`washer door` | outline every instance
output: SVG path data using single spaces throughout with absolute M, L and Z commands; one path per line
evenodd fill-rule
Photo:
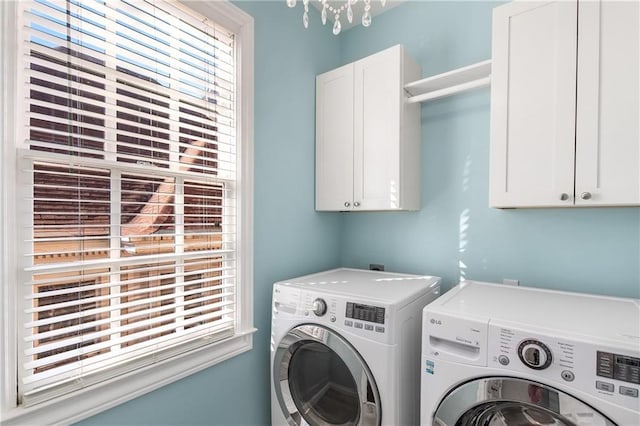
M 497 426 L 516 425 L 520 426 L 533 425 L 589 425 L 614 426 L 616 425 L 600 412 L 568 394 L 536 382 L 514 378 L 486 378 L 468 382 L 451 391 L 443 400 L 436 411 L 434 419 L 434 425 L 459 426 Z
M 375 426 L 380 425 L 381 411 L 379 394 L 372 375 L 364 361 L 351 345 L 339 335 L 328 329 L 318 325 L 303 325 L 294 328 L 282 339 L 275 353 L 273 369 L 274 385 L 276 395 L 283 413 L 290 425 L 342 425 Z

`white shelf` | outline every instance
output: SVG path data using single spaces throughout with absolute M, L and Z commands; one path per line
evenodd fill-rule
M 404 86 L 405 91 L 409 94 L 408 103 L 413 103 L 426 101 L 452 95 L 464 91 L 489 86 L 491 78 L 491 60 L 487 60 L 478 63 L 433 76 L 409 83 Z

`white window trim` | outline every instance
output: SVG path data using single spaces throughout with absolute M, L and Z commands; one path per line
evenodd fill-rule
M 238 249 L 242 254 L 238 270 L 238 301 L 237 313 L 241 327 L 233 337 L 104 382 L 28 408 L 18 407 L 16 403 L 17 395 L 16 353 L 18 316 L 16 292 L 12 283 L 17 282 L 17 238 L 15 205 L 17 198 L 15 181 L 16 171 L 16 124 L 20 114 L 15 107 L 19 99 L 18 34 L 16 25 L 19 8 L 17 1 L 0 1 L 0 151 L 0 387 L 0 422 L 3 426 L 15 424 L 70 424 L 84 419 L 207 368 L 227 359 L 252 349 L 253 319 L 253 139 L 254 25 L 252 17 L 228 1 L 184 1 L 180 2 L 238 34 L 237 49 L 238 80 L 237 97 L 240 108 L 237 112 L 238 125 L 237 138 L 242 142 L 238 147 L 239 160 L 238 185 L 242 189 L 238 204 L 239 210 Z

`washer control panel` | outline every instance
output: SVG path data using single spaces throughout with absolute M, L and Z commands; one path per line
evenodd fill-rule
M 556 385 L 567 386 L 578 389 L 614 404 L 634 410 L 640 411 L 640 354 L 635 350 L 611 349 L 604 344 L 600 345 L 580 340 L 576 340 L 575 336 L 554 334 L 544 331 L 524 330 L 516 325 L 505 324 L 490 326 L 488 341 L 488 365 L 494 368 L 504 370 L 506 374 L 520 373 L 537 377 L 539 381 L 552 386 Z
M 596 374 L 601 377 L 618 380 L 638 385 L 640 385 L 640 358 L 628 356 L 607 352 L 597 351 L 596 368 Z
M 496 327 L 491 330 L 489 339 L 490 353 L 493 352 L 492 360 L 499 366 L 525 372 L 533 370 L 540 371 L 548 371 L 548 374 L 553 374 L 565 381 L 572 381 L 572 372 L 575 368 L 575 344 L 569 340 L 540 336 L 535 336 L 510 327 Z M 563 375 L 563 371 L 568 372 Z

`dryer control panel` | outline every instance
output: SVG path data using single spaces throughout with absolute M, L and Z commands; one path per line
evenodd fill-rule
M 394 331 L 391 326 L 393 313 L 391 308 L 383 304 L 366 302 L 344 296 L 327 294 L 322 292 L 308 291 L 290 287 L 275 285 L 274 290 L 274 315 L 283 315 L 298 318 L 302 321 L 327 325 L 343 334 L 348 333 L 354 334 L 368 339 L 387 344 L 392 344 L 394 337 Z
M 352 302 L 346 302 L 346 317 L 349 318 L 381 324 L 385 324 L 385 309 L 384 307 L 368 305 Z

